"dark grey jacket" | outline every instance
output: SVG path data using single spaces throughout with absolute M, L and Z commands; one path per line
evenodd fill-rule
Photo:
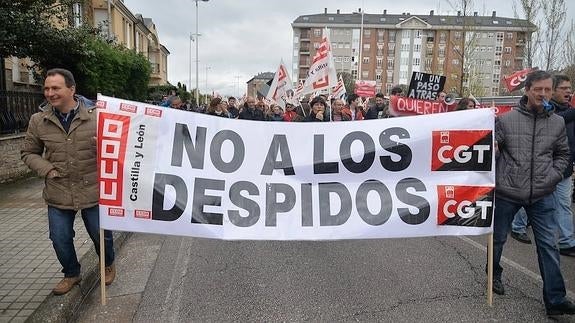
M 499 152 L 496 162 L 496 193 L 498 197 L 517 203 L 530 204 L 553 192 L 557 183 L 563 179 L 563 173 L 569 164 L 570 156 L 564 119 L 550 111 L 536 114 L 529 111 L 526 107 L 527 98 L 524 96 L 520 101 L 519 107 L 497 118 L 495 126 L 495 133 Z

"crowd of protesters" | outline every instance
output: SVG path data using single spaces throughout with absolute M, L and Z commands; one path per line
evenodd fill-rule
M 373 99 L 364 99 L 355 94 L 348 95 L 346 99 L 336 98 L 329 98 L 323 94 L 303 100 L 296 105 L 289 103 L 282 105 L 271 102 L 265 98 L 248 96 L 238 100 L 234 97 L 223 98 L 219 97 L 211 98 L 209 105 L 200 105 L 196 107 L 184 102 L 177 96 L 164 97 L 161 106 L 217 116 L 226 118 L 265 121 L 308 122 L 349 121 L 388 118 L 393 116 L 389 107 L 389 98 L 378 92 Z M 470 98 L 464 97 L 459 102 L 454 110 L 476 109 L 476 101 Z M 403 96 L 401 87 L 396 86 L 391 90 L 391 95 Z M 437 100 L 441 102 L 446 98 L 445 92 L 440 92 Z

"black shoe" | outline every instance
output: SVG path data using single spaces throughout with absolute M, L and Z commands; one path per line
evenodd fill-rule
M 560 252 L 560 254 L 566 256 L 575 257 L 575 247 L 570 247 L 568 248 L 559 248 Z
M 505 293 L 505 289 L 503 284 L 501 280 L 497 279 L 494 279 L 493 281 L 492 288 L 493 292 L 499 295 L 504 295 Z
M 529 237 L 526 233 L 520 233 L 513 231 L 511 231 L 511 237 L 520 242 L 523 243 L 527 244 L 531 244 L 532 243 Z
M 571 315 L 575 314 L 575 304 L 569 300 L 565 300 L 564 302 L 550 307 L 546 309 L 547 315 L 562 315 L 566 314 Z

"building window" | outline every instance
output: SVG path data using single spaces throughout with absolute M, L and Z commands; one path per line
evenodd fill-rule
M 459 59 L 453 59 L 452 62 L 453 65 L 459 65 Z
M 363 44 L 363 50 L 365 51 L 369 51 L 370 49 L 370 44 Z
M 409 51 L 410 47 L 410 44 L 401 44 L 401 51 Z
M 458 31 L 456 32 L 455 33 L 455 39 L 457 40 L 461 39 L 462 33 Z
M 364 36 L 370 36 L 371 34 L 371 30 L 369 29 L 364 29 Z
M 376 80 L 379 81 L 381 80 L 381 75 L 380 74 L 376 74 Z
M 320 45 L 320 43 L 318 42 L 314 42 L 313 47 L 314 45 L 314 49 L 318 49 Z
M 413 61 L 413 65 L 415 66 L 419 66 L 421 61 L 420 62 L 420 58 L 414 58 Z
M 345 48 L 344 47 L 344 43 L 343 42 L 339 42 L 338 44 L 338 48 L 341 49 Z
M 445 32 L 441 32 L 440 35 L 440 41 L 441 43 L 445 43 L 446 39 L 446 35 Z
M 402 31 L 402 38 L 410 38 L 411 36 L 411 31 L 406 29 Z
M 363 57 L 363 64 L 369 64 L 369 57 Z
M 511 65 L 510 60 L 505 60 L 505 66 L 508 67 Z
M 383 58 L 377 58 L 377 66 L 378 68 L 382 67 L 383 62 Z
M 488 38 L 494 38 L 494 36 L 495 36 L 493 32 L 489 32 L 491 33 L 488 33 Z
M 388 71 L 387 74 L 386 82 L 389 83 L 393 82 L 393 71 Z
M 395 32 L 389 32 L 389 42 L 395 42 L 396 38 L 396 36 Z
M 419 52 L 421 49 L 421 45 L 419 44 L 414 44 L 414 52 Z
M 507 54 L 511 53 L 511 47 L 505 47 L 505 53 L 509 53 Z
M 508 32 L 507 35 L 507 39 L 513 39 L 513 33 L 512 32 Z
M 362 77 L 363 79 L 367 79 L 369 76 L 369 71 L 362 71 Z
M 445 47 L 440 47 L 438 53 L 439 56 L 445 56 Z
M 322 30 L 320 29 L 314 29 L 314 36 L 319 37 L 321 37 L 322 33 Z
M 393 69 L 394 67 L 394 60 L 392 58 L 388 58 L 387 61 L 387 68 L 389 69 Z
M 351 48 L 350 47 L 350 43 L 349 42 L 345 42 L 344 44 L 344 48 L 347 49 Z

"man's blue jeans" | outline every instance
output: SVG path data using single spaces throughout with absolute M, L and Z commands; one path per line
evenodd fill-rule
M 570 177 L 564 179 L 558 183 L 553 194 L 556 204 L 556 210 L 553 215 L 558 227 L 558 241 L 559 248 L 566 248 L 575 247 L 575 241 L 573 221 L 573 215 L 571 207 L 572 195 L 572 181 Z M 524 210 L 522 208 L 515 216 L 512 225 L 512 231 L 519 233 L 526 233 L 527 220 L 527 216 Z
M 501 199 L 496 197 L 495 201 L 494 222 L 494 257 L 493 261 L 494 271 L 494 279 L 501 279 L 503 269 L 500 264 L 504 244 L 511 229 L 511 224 L 516 213 L 523 206 L 531 223 L 534 234 L 540 272 L 543 280 L 543 298 L 546 308 L 559 304 L 565 301 L 566 291 L 564 282 L 560 268 L 560 255 L 556 243 L 555 235 L 557 230 L 556 224 L 552 217 L 555 210 L 555 200 L 553 194 L 549 194 L 531 205 L 524 205 Z
M 575 247 L 575 242 L 573 220 L 573 215 L 571 207 L 572 197 L 572 181 L 570 177 L 564 179 L 558 184 L 553 194 L 556 202 L 556 210 L 554 218 L 557 223 L 559 234 L 558 244 L 559 248 L 566 248 Z
M 514 216 L 514 218 L 512 224 L 512 231 L 518 233 L 526 233 L 528 221 L 526 212 L 522 207 Z
M 75 233 L 73 226 L 77 211 L 60 209 L 52 206 L 48 206 L 48 217 L 50 237 L 58 259 L 63 268 L 62 271 L 66 277 L 75 277 L 80 275 L 80 267 L 75 250 L 73 240 Z M 95 246 L 96 251 L 99 256 L 99 208 L 97 205 L 93 207 L 81 210 L 82 218 L 87 231 Z M 111 231 L 105 230 L 104 234 L 105 252 L 105 265 L 110 266 L 114 261 L 113 238 Z

